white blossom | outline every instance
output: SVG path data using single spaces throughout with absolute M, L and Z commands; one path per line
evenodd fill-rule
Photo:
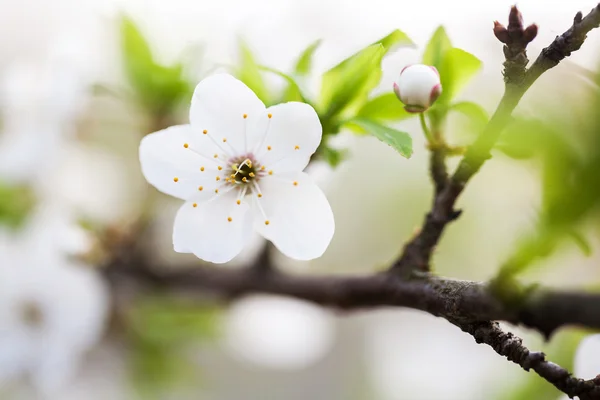
M 201 259 L 216 263 L 224 263 L 234 258 L 249 241 L 254 230 L 273 243 L 286 256 L 300 260 L 310 260 L 321 256 L 329 245 L 335 229 L 333 214 L 325 195 L 306 173 L 302 172 L 321 142 L 322 128 L 315 110 L 309 105 L 297 102 L 284 103 L 267 108 L 247 86 L 228 74 L 215 74 L 201 81 L 195 89 L 190 110 L 190 124 L 172 127 L 146 136 L 140 144 L 140 160 L 143 174 L 158 190 L 186 201 L 177 214 L 174 225 L 173 242 L 175 251 L 194 254 Z
M 421 64 L 415 64 L 403 68 L 400 74 L 398 81 L 393 84 L 394 91 L 399 100 L 404 104 L 407 111 L 413 113 L 418 113 L 426 111 L 435 101 L 440 96 L 442 89 L 439 73 L 435 67 Z
M 600 375 L 600 334 L 593 335 L 590 335 L 583 339 L 578 348 L 575 356 L 574 373 L 577 377 L 585 379 L 592 379 L 599 375 Z
M 104 283 L 96 272 L 74 260 L 71 255 L 85 249 L 89 243 L 83 234 L 55 213 L 55 208 L 41 210 L 32 216 L 31 224 L 19 235 L 0 235 L 0 318 L 0 391 L 13 381 L 25 377 L 40 394 L 50 398 L 73 377 L 84 354 L 101 338 L 108 308 L 108 293 Z

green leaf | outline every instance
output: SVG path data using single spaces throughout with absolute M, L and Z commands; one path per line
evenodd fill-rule
M 473 102 L 466 101 L 457 103 L 450 106 L 450 111 L 454 111 L 458 112 L 462 114 L 469 119 L 473 126 L 475 131 L 478 132 L 482 130 L 487 124 L 489 120 L 489 116 L 487 112 L 480 106 Z
M 324 115 L 330 118 L 344 113 L 346 118 L 350 117 L 366 103 L 369 94 L 377 85 L 381 78 L 381 62 L 384 56 L 393 48 L 399 46 L 412 46 L 413 42 L 402 31 L 396 30 L 343 61 L 325 73 L 322 79 L 320 109 L 325 110 Z
M 437 102 L 442 103 L 449 103 L 468 82 L 482 67 L 482 62 L 472 54 L 458 48 L 450 48 L 445 53 L 439 70 L 443 91 Z
M 252 52 L 244 41 L 240 40 L 239 46 L 240 56 L 240 65 L 237 71 L 237 77 L 243 82 L 266 104 L 270 104 L 270 95 L 266 85 L 261 74 L 261 68 L 256 61 Z
M 300 76 L 308 75 L 310 73 L 312 66 L 312 59 L 315 52 L 321 44 L 321 40 L 319 39 L 314 42 L 307 47 L 300 56 L 297 61 L 294 70 L 294 74 Z
M 27 186 L 15 186 L 4 184 L 0 181 L 0 225 L 8 226 L 10 228 L 18 228 L 24 223 L 34 205 L 35 201 L 33 192 Z
M 344 149 L 343 150 L 335 149 L 325 146 L 320 149 L 320 154 L 332 167 L 336 167 L 348 157 L 348 151 Z
M 592 247 L 588 240 L 579 232 L 574 230 L 568 232 L 568 236 L 570 236 L 578 247 L 579 247 L 584 255 L 588 257 L 592 255 Z
M 435 66 L 438 70 L 441 68 L 443 59 L 447 51 L 451 49 L 452 45 L 450 40 L 446 33 L 444 26 L 439 26 L 434 33 L 426 46 L 422 61 L 423 64 Z
M 190 85 L 183 77 L 183 66 L 179 63 L 169 66 L 160 65 L 155 62 L 149 44 L 133 21 L 124 16 L 121 21 L 121 43 L 125 73 L 130 84 L 134 90 L 136 99 L 146 110 L 150 114 L 156 117 L 163 116 L 170 113 L 183 99 L 191 95 L 192 89 Z
M 284 92 L 282 102 L 296 101 L 303 102 L 307 102 L 303 94 L 301 89 L 297 83 L 294 78 L 289 75 L 275 69 L 269 67 L 261 66 L 260 65 L 260 69 L 277 75 L 284 79 L 288 84 L 287 88 Z
M 410 158 L 413 152 L 412 145 L 412 138 L 408 133 L 391 128 L 381 124 L 375 121 L 364 118 L 357 118 L 350 121 L 348 123 L 357 125 L 361 127 L 366 131 L 376 137 L 381 141 L 396 149 L 404 158 Z
M 322 107 L 327 109 L 326 115 L 333 116 L 340 112 L 368 85 L 370 80 L 380 72 L 379 68 L 379 64 L 385 52 L 385 48 L 380 44 L 376 44 L 368 47 L 325 73 L 322 80 L 321 97 L 321 101 Z
M 398 121 L 415 116 L 417 114 L 408 113 L 403 106 L 394 93 L 386 93 L 371 99 L 366 103 L 362 107 L 357 113 L 357 117 L 366 118 L 374 120 L 393 121 Z
M 127 72 L 134 77 L 139 73 L 144 71 L 141 69 L 155 64 L 154 62 L 150 46 L 133 20 L 125 16 L 123 16 L 121 20 L 121 34 L 122 46 Z
M 414 47 L 414 43 L 409 37 L 406 33 L 397 29 L 392 32 L 386 36 L 380 39 L 372 44 L 380 44 L 384 46 L 386 50 L 386 54 L 392 50 L 398 47 Z

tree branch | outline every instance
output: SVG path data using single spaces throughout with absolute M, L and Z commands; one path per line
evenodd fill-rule
M 408 280 L 385 273 L 363 276 L 317 276 L 294 275 L 275 270 L 260 276 L 252 269 L 232 270 L 201 266 L 180 270 L 153 267 L 141 260 L 133 264 L 109 265 L 104 271 L 112 282 L 124 282 L 131 280 L 157 288 L 178 292 L 212 294 L 218 298 L 234 298 L 253 293 L 264 293 L 294 297 L 339 310 L 357 310 L 389 306 L 413 308 L 453 321 L 482 321 L 499 320 L 534 328 L 549 337 L 557 328 L 568 325 L 574 325 L 600 329 L 600 294 L 587 294 L 538 289 L 533 291 L 517 304 L 507 305 L 499 299 L 482 283 L 435 277 L 425 274 L 421 278 Z
M 474 337 L 477 343 L 484 343 L 489 345 L 499 354 L 522 367 L 526 371 L 532 369 L 540 376 L 570 397 L 578 396 L 582 400 L 591 400 L 600 399 L 600 376 L 592 380 L 587 381 L 574 377 L 566 370 L 558 365 L 546 360 L 544 352 L 531 352 L 522 344 L 522 340 L 510 333 L 504 333 L 496 322 L 480 322 L 478 323 L 456 323 L 457 326 Z

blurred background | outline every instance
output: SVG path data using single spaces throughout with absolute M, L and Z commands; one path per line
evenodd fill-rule
M 430 206 L 432 187 L 428 175 L 428 153 L 418 120 L 404 114 L 400 103 L 390 103 L 388 95 L 402 67 L 421 60 L 434 32 L 481 61 L 464 87 L 450 102 L 469 106 L 432 110 L 442 121 L 449 144 L 467 146 L 502 95 L 502 46 L 492 34 L 493 20 L 506 22 L 511 1 L 456 1 L 230 0 L 214 1 L 168 0 L 0 0 L 0 176 L 0 399 L 164 399 L 257 400 L 261 399 L 370 400 L 558 399 L 561 395 L 544 381 L 509 362 L 444 320 L 412 310 L 386 309 L 341 315 L 297 300 L 257 294 L 225 304 L 202 296 L 179 296 L 175 290 L 154 290 L 112 271 L 134 251 L 159 268 L 195 268 L 201 261 L 172 251 L 172 224 L 180 201 L 156 192 L 141 176 L 137 151 L 142 136 L 174 124 L 185 123 L 193 86 L 214 71 L 230 71 L 248 83 L 267 104 L 291 99 L 289 78 L 298 84 L 306 98 L 318 104 L 327 139 L 309 170 L 330 199 L 338 229 L 324 257 L 300 264 L 273 253 L 277 266 L 298 274 L 365 274 L 382 269 L 395 258 Z M 459 204 L 465 213 L 448 230 L 434 256 L 435 272 L 460 279 L 488 280 L 504 268 L 525 281 L 563 288 L 600 289 L 598 213 L 600 152 L 598 72 L 600 33 L 593 31 L 581 50 L 542 77 L 524 99 L 492 159 L 468 187 Z M 368 114 L 365 105 L 357 111 L 348 107 L 333 115 L 322 101 L 321 86 L 331 68 L 397 29 L 407 35 L 415 45 L 389 49 L 380 63 L 382 74 L 368 88 L 364 103 L 385 105 L 390 111 L 368 115 L 379 124 L 411 134 L 415 153 L 409 159 L 343 120 Z M 524 0 L 518 3 L 527 24 L 537 22 L 540 32 L 528 51 L 530 59 L 569 27 L 576 12 L 591 10 L 595 2 Z M 524 337 L 528 347 L 545 351 L 553 361 L 571 368 L 577 345 L 589 331 L 564 328 L 547 343 L 537 333 L 510 326 L 510 330 Z M 261 253 L 263 244 L 257 237 L 240 256 L 221 268 L 244 268 Z M 303 70 L 296 62 L 306 48 L 311 62 Z

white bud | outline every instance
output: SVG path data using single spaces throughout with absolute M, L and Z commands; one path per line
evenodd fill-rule
M 405 67 L 401 72 L 398 81 L 394 83 L 394 91 L 399 100 L 404 104 L 407 111 L 413 113 L 418 113 L 426 111 L 432 105 L 442 92 L 442 88 L 438 71 L 435 67 L 421 64 L 416 64 Z

